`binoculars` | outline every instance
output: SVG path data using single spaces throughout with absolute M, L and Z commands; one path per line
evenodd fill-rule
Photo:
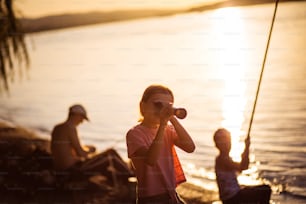
M 176 117 L 180 119 L 184 119 L 187 115 L 187 113 L 186 109 L 182 108 L 178 108 L 172 107 L 173 111 L 173 113 Z M 166 103 L 161 102 L 157 101 L 159 102 L 154 102 L 154 105 L 157 110 L 161 110 L 162 108 L 165 104 Z

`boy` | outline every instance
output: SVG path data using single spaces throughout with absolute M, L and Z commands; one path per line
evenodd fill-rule
M 216 158 L 215 163 L 215 170 L 217 182 L 219 190 L 219 194 L 220 198 L 224 204 L 250 204 L 254 203 L 258 204 L 269 204 L 270 197 L 271 193 L 271 188 L 267 185 L 253 186 L 243 188 L 242 189 L 238 183 L 236 173 L 248 169 L 249 163 L 249 153 L 250 139 L 248 136 L 245 141 L 245 148 L 241 156 L 241 162 L 234 162 L 229 155 L 231 148 L 231 135 L 229 131 L 223 128 L 217 130 L 214 134 L 214 142 L 220 153 Z

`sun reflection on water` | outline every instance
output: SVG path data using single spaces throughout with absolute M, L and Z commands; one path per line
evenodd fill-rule
M 220 96 L 222 100 L 222 117 L 221 126 L 228 129 L 231 133 L 232 137 L 232 148 L 230 154 L 234 161 L 240 162 L 241 158 L 241 154 L 245 148 L 244 141 L 246 135 L 246 131 L 244 125 L 246 121 L 245 114 L 247 108 L 246 77 L 250 65 L 250 61 L 247 50 L 248 45 L 247 34 L 245 28 L 245 22 L 243 19 L 243 15 L 239 8 L 225 8 L 217 10 L 212 13 L 211 19 L 213 22 L 212 30 L 210 31 L 214 37 L 213 47 L 210 51 L 214 52 L 213 58 L 214 64 L 214 71 L 216 74 L 218 82 L 222 85 L 221 94 Z M 206 188 L 217 190 L 215 173 L 213 169 L 197 168 L 192 164 L 184 166 L 184 167 L 197 185 L 205 185 L 200 182 L 204 181 Z M 255 161 L 255 155 L 251 154 L 249 156 L 251 163 L 248 169 L 238 176 L 239 183 L 243 185 L 256 185 L 260 183 L 258 172 L 258 166 Z M 202 180 L 197 180 L 197 178 L 202 178 Z
M 247 101 L 245 93 L 246 89 L 246 84 L 244 79 L 247 66 L 246 59 L 247 58 L 246 53 L 243 48 L 246 43 L 245 34 L 246 36 L 244 23 L 239 8 L 226 8 L 224 9 L 220 9 L 214 12 L 213 20 L 215 20 L 213 32 L 217 39 L 219 49 L 219 53 L 217 59 L 216 58 L 219 72 L 218 75 L 224 84 L 223 101 L 222 108 L 223 120 L 221 125 L 229 130 L 232 135 L 232 149 L 230 154 L 235 161 L 239 161 L 245 144 L 239 139 L 241 135 L 245 134 L 242 130 L 242 125 L 244 121 L 244 109 L 245 111 Z
M 223 8 L 215 11 L 213 15 L 214 24 L 213 31 L 217 43 L 216 68 L 218 71 L 218 79 L 224 84 L 223 92 L 221 96 L 223 100 L 222 107 L 222 113 L 223 119 L 221 123 L 221 126 L 228 129 L 231 133 L 232 139 L 231 137 L 232 146 L 230 154 L 234 161 L 241 162 L 241 155 L 245 147 L 244 140 L 247 134 L 244 126 L 245 120 L 245 114 L 247 106 L 246 79 L 247 69 L 250 67 L 247 50 L 248 44 L 247 35 L 245 25 L 241 11 L 239 8 Z M 260 183 L 257 165 L 255 161 L 255 155 L 250 153 L 249 157 L 251 163 L 248 169 L 238 176 L 239 183 L 243 185 L 256 185 Z

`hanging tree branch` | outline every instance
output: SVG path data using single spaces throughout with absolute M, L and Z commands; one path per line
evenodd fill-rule
M 20 62 L 25 62 L 27 67 L 29 64 L 29 58 L 24 38 L 24 34 L 18 20 L 15 16 L 14 11 L 12 4 L 12 0 L 0 0 L 0 93 L 3 88 L 7 91 L 9 90 L 9 80 L 14 78 L 14 70 L 17 70 L 16 66 L 14 62 L 22 63 Z

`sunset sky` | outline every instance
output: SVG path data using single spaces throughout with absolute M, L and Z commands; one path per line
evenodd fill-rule
M 66 13 L 84 12 L 91 11 L 104 11 L 124 9 L 135 9 L 152 8 L 161 9 L 178 8 L 194 6 L 199 5 L 208 4 L 221 1 L 222 0 L 88 0 L 26 0 L 19 0 L 14 2 L 16 8 L 21 11 L 22 15 L 26 17 L 38 17 Z

